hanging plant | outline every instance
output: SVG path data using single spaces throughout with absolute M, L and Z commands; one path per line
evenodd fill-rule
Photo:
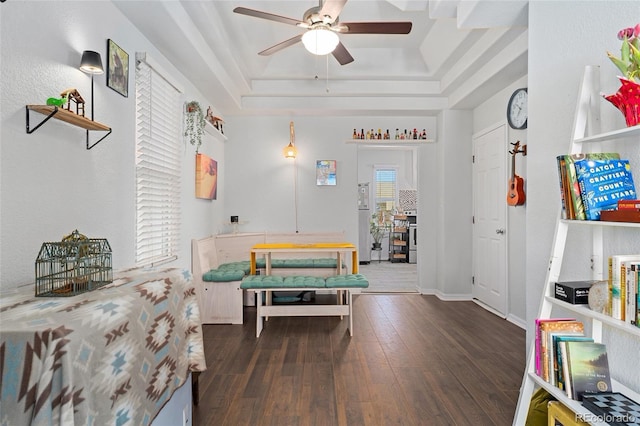
M 197 153 L 202 142 L 202 138 L 204 131 L 205 121 L 204 114 L 199 103 L 196 101 L 191 101 L 186 104 L 185 109 L 185 131 L 184 136 L 188 138 L 190 144 L 196 147 L 196 153 Z

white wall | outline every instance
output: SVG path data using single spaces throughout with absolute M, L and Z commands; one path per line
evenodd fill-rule
M 472 148 L 471 142 L 472 130 L 472 115 L 470 111 L 446 110 L 439 115 L 438 140 L 443 141 L 437 145 L 438 191 L 437 246 L 437 294 L 445 298 L 456 298 L 467 299 L 471 298 L 472 270 Z
M 532 341 L 533 322 L 536 317 L 545 279 L 556 218 L 560 204 L 557 173 L 555 169 L 555 156 L 567 153 L 572 129 L 577 95 L 585 65 L 599 65 L 601 70 L 602 93 L 614 93 L 620 85 L 616 79 L 617 70 L 607 58 L 606 51 L 619 52 L 620 44 L 616 37 L 618 30 L 637 24 L 640 16 L 640 1 L 597 2 L 589 1 L 534 1 L 529 3 L 529 112 L 528 139 L 530 147 L 527 163 L 527 192 L 526 285 L 528 342 Z M 613 340 L 608 346 L 610 362 L 614 377 L 636 389 L 640 389 L 640 372 L 637 368 L 640 340 L 624 336 Z M 563 265 L 560 280 L 590 278 L 590 265 L 587 251 L 591 240 L 585 235 L 574 236 L 572 231 L 565 253 L 568 262 Z M 602 132 L 624 127 L 623 116 L 603 99 L 601 106 L 602 114 Z M 620 248 L 621 253 L 640 250 L 640 233 L 628 229 L 623 232 L 629 246 Z M 633 162 L 637 185 L 639 172 L 640 144 L 626 144 L 628 158 Z M 617 150 L 622 147 L 610 146 L 604 149 Z M 621 235 L 610 235 L 614 240 Z
M 1 64 L 0 90 L 1 94 L 0 193 L 0 291 L 34 282 L 34 263 L 43 241 L 58 241 L 75 229 L 90 237 L 108 239 L 113 251 L 114 269 L 132 266 L 135 261 L 135 119 L 134 59 L 136 50 L 149 52 L 185 89 L 185 100 L 196 99 L 207 105 L 195 88 L 173 67 L 156 50 L 121 14 L 110 2 L 10 2 L 1 5 Z M 106 69 L 106 45 L 110 37 L 130 55 L 129 96 L 125 98 L 106 86 L 105 75 L 95 76 L 95 119 L 114 128 L 112 134 L 91 150 L 85 149 L 85 130 L 52 119 L 30 136 L 25 133 L 25 104 L 45 104 L 47 99 L 70 87 L 77 88 L 87 102 L 87 114 L 90 110 L 91 78 L 78 69 L 83 49 L 99 51 Z M 183 153 L 182 200 L 183 223 L 180 258 L 173 264 L 186 267 L 190 266 L 190 238 L 212 234 L 214 223 L 219 221 L 224 200 L 224 163 L 219 182 L 219 201 L 196 200 L 194 196 L 194 148 L 187 144 Z M 224 145 L 207 137 L 200 151 L 218 159 L 224 158 Z M 45 116 L 31 112 L 31 126 Z

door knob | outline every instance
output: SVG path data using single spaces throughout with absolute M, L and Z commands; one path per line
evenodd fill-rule
M 505 229 L 501 229 L 503 228 L 499 229 L 496 229 L 496 234 L 503 234 L 505 233 Z

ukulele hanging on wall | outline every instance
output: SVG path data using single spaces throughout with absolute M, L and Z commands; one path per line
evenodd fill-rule
M 510 206 L 514 206 L 523 205 L 526 200 L 524 189 L 524 179 L 516 174 L 515 170 L 516 168 L 515 158 L 516 154 L 521 153 L 525 156 L 526 154 L 526 144 L 521 149 L 519 140 L 515 143 L 511 143 L 515 147 L 509 152 L 512 156 L 512 162 L 511 167 L 512 173 L 509 182 L 509 187 L 507 197 L 507 204 Z

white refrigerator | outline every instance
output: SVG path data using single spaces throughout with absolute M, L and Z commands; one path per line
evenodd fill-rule
M 358 214 L 359 238 L 358 253 L 359 263 L 364 264 L 370 263 L 371 259 L 371 249 L 369 225 L 370 220 L 369 199 L 369 183 L 358 183 Z

